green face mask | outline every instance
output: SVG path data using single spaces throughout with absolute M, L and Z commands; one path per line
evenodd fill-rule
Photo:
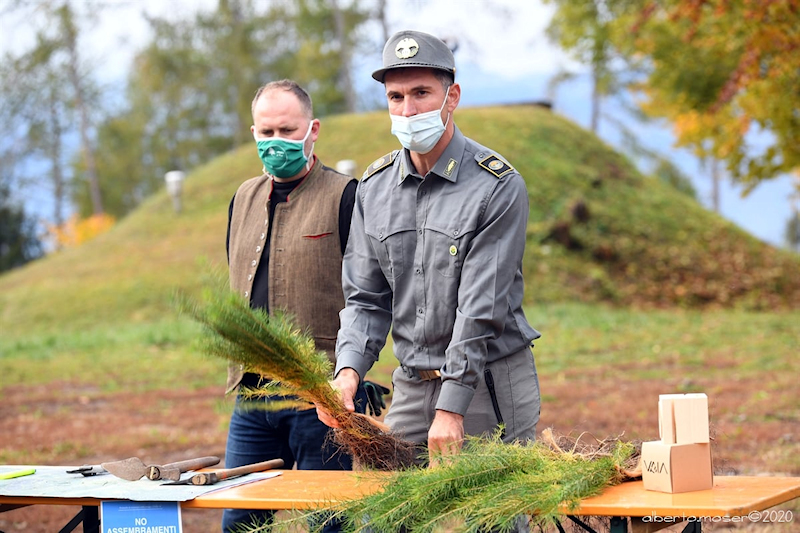
M 303 140 L 293 140 L 276 137 L 261 139 L 256 138 L 257 149 L 266 171 L 278 178 L 289 178 L 298 174 L 308 161 L 310 154 L 306 156 L 304 150 L 304 145 L 312 129 L 313 123 L 312 121 Z

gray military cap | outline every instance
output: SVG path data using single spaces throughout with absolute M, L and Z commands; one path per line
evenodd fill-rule
M 388 40 L 383 50 L 383 68 L 379 69 L 372 73 L 372 77 L 383 84 L 385 74 L 388 70 L 406 67 L 427 67 L 447 71 L 455 76 L 455 66 L 453 53 L 443 41 L 429 34 L 410 30 L 404 30 L 396 33 Z

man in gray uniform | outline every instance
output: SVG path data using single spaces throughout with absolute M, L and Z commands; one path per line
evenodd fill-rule
M 345 405 L 351 410 L 358 385 L 377 358 L 391 326 L 395 355 L 402 365 L 393 373 L 394 396 L 384 422 L 409 440 L 427 445 L 431 459 L 459 452 L 465 434 L 483 434 L 504 426 L 504 441 L 534 439 L 540 408 L 540 395 L 531 342 L 541 335 L 529 325 L 522 310 L 523 288 L 522 264 L 529 207 L 525 181 L 500 155 L 463 136 L 451 117 L 460 100 L 460 87 L 455 81 L 454 55 L 444 42 L 430 35 L 414 31 L 400 31 L 385 44 L 382 68 L 373 73 L 373 78 L 384 84 L 393 131 L 404 148 L 378 159 L 366 171 L 357 188 L 349 243 L 343 262 L 344 309 L 340 312 L 335 385 L 341 392 Z M 318 409 L 320 420 L 333 427 L 338 426 L 328 413 Z

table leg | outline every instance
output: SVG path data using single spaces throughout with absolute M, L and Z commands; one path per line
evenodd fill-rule
M 83 508 L 84 516 L 84 528 L 83 526 L 84 533 L 100 533 L 99 507 L 93 506 L 88 506 Z
M 650 521 L 646 522 L 640 517 L 631 517 L 630 521 L 632 533 L 654 533 L 663 529 L 674 526 L 684 521 L 677 517 L 666 517 L 666 519 L 660 522 Z M 701 533 L 701 523 L 698 521 L 691 521 L 683 528 L 682 533 Z
M 701 529 L 702 523 L 698 520 L 691 520 L 685 527 L 681 533 L 701 533 Z
M 575 516 L 568 515 L 568 518 L 573 522 L 589 533 L 596 533 L 589 525 L 575 517 Z
M 2 513 L 20 508 L 26 507 L 29 505 L 27 504 L 0 504 L 0 513 Z
M 611 518 L 610 525 L 610 533 L 627 533 L 628 529 L 628 522 L 627 518 L 623 517 L 618 517 L 616 516 Z
M 100 528 L 98 507 L 94 506 L 83 506 L 80 512 L 79 512 L 61 529 L 59 533 L 68 533 L 72 531 L 83 521 L 83 533 L 100 533 Z

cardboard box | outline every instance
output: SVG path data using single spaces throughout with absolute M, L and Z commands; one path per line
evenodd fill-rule
M 710 443 L 676 444 L 667 444 L 660 441 L 651 441 L 642 443 L 642 473 L 644 489 L 669 493 L 677 493 L 711 489 L 713 485 L 713 474 L 710 447 Z
M 709 433 L 708 399 L 705 393 L 695 393 L 691 394 L 663 394 L 659 396 L 658 408 L 659 420 L 659 435 L 662 441 L 667 444 L 681 444 L 706 443 L 710 442 Z

